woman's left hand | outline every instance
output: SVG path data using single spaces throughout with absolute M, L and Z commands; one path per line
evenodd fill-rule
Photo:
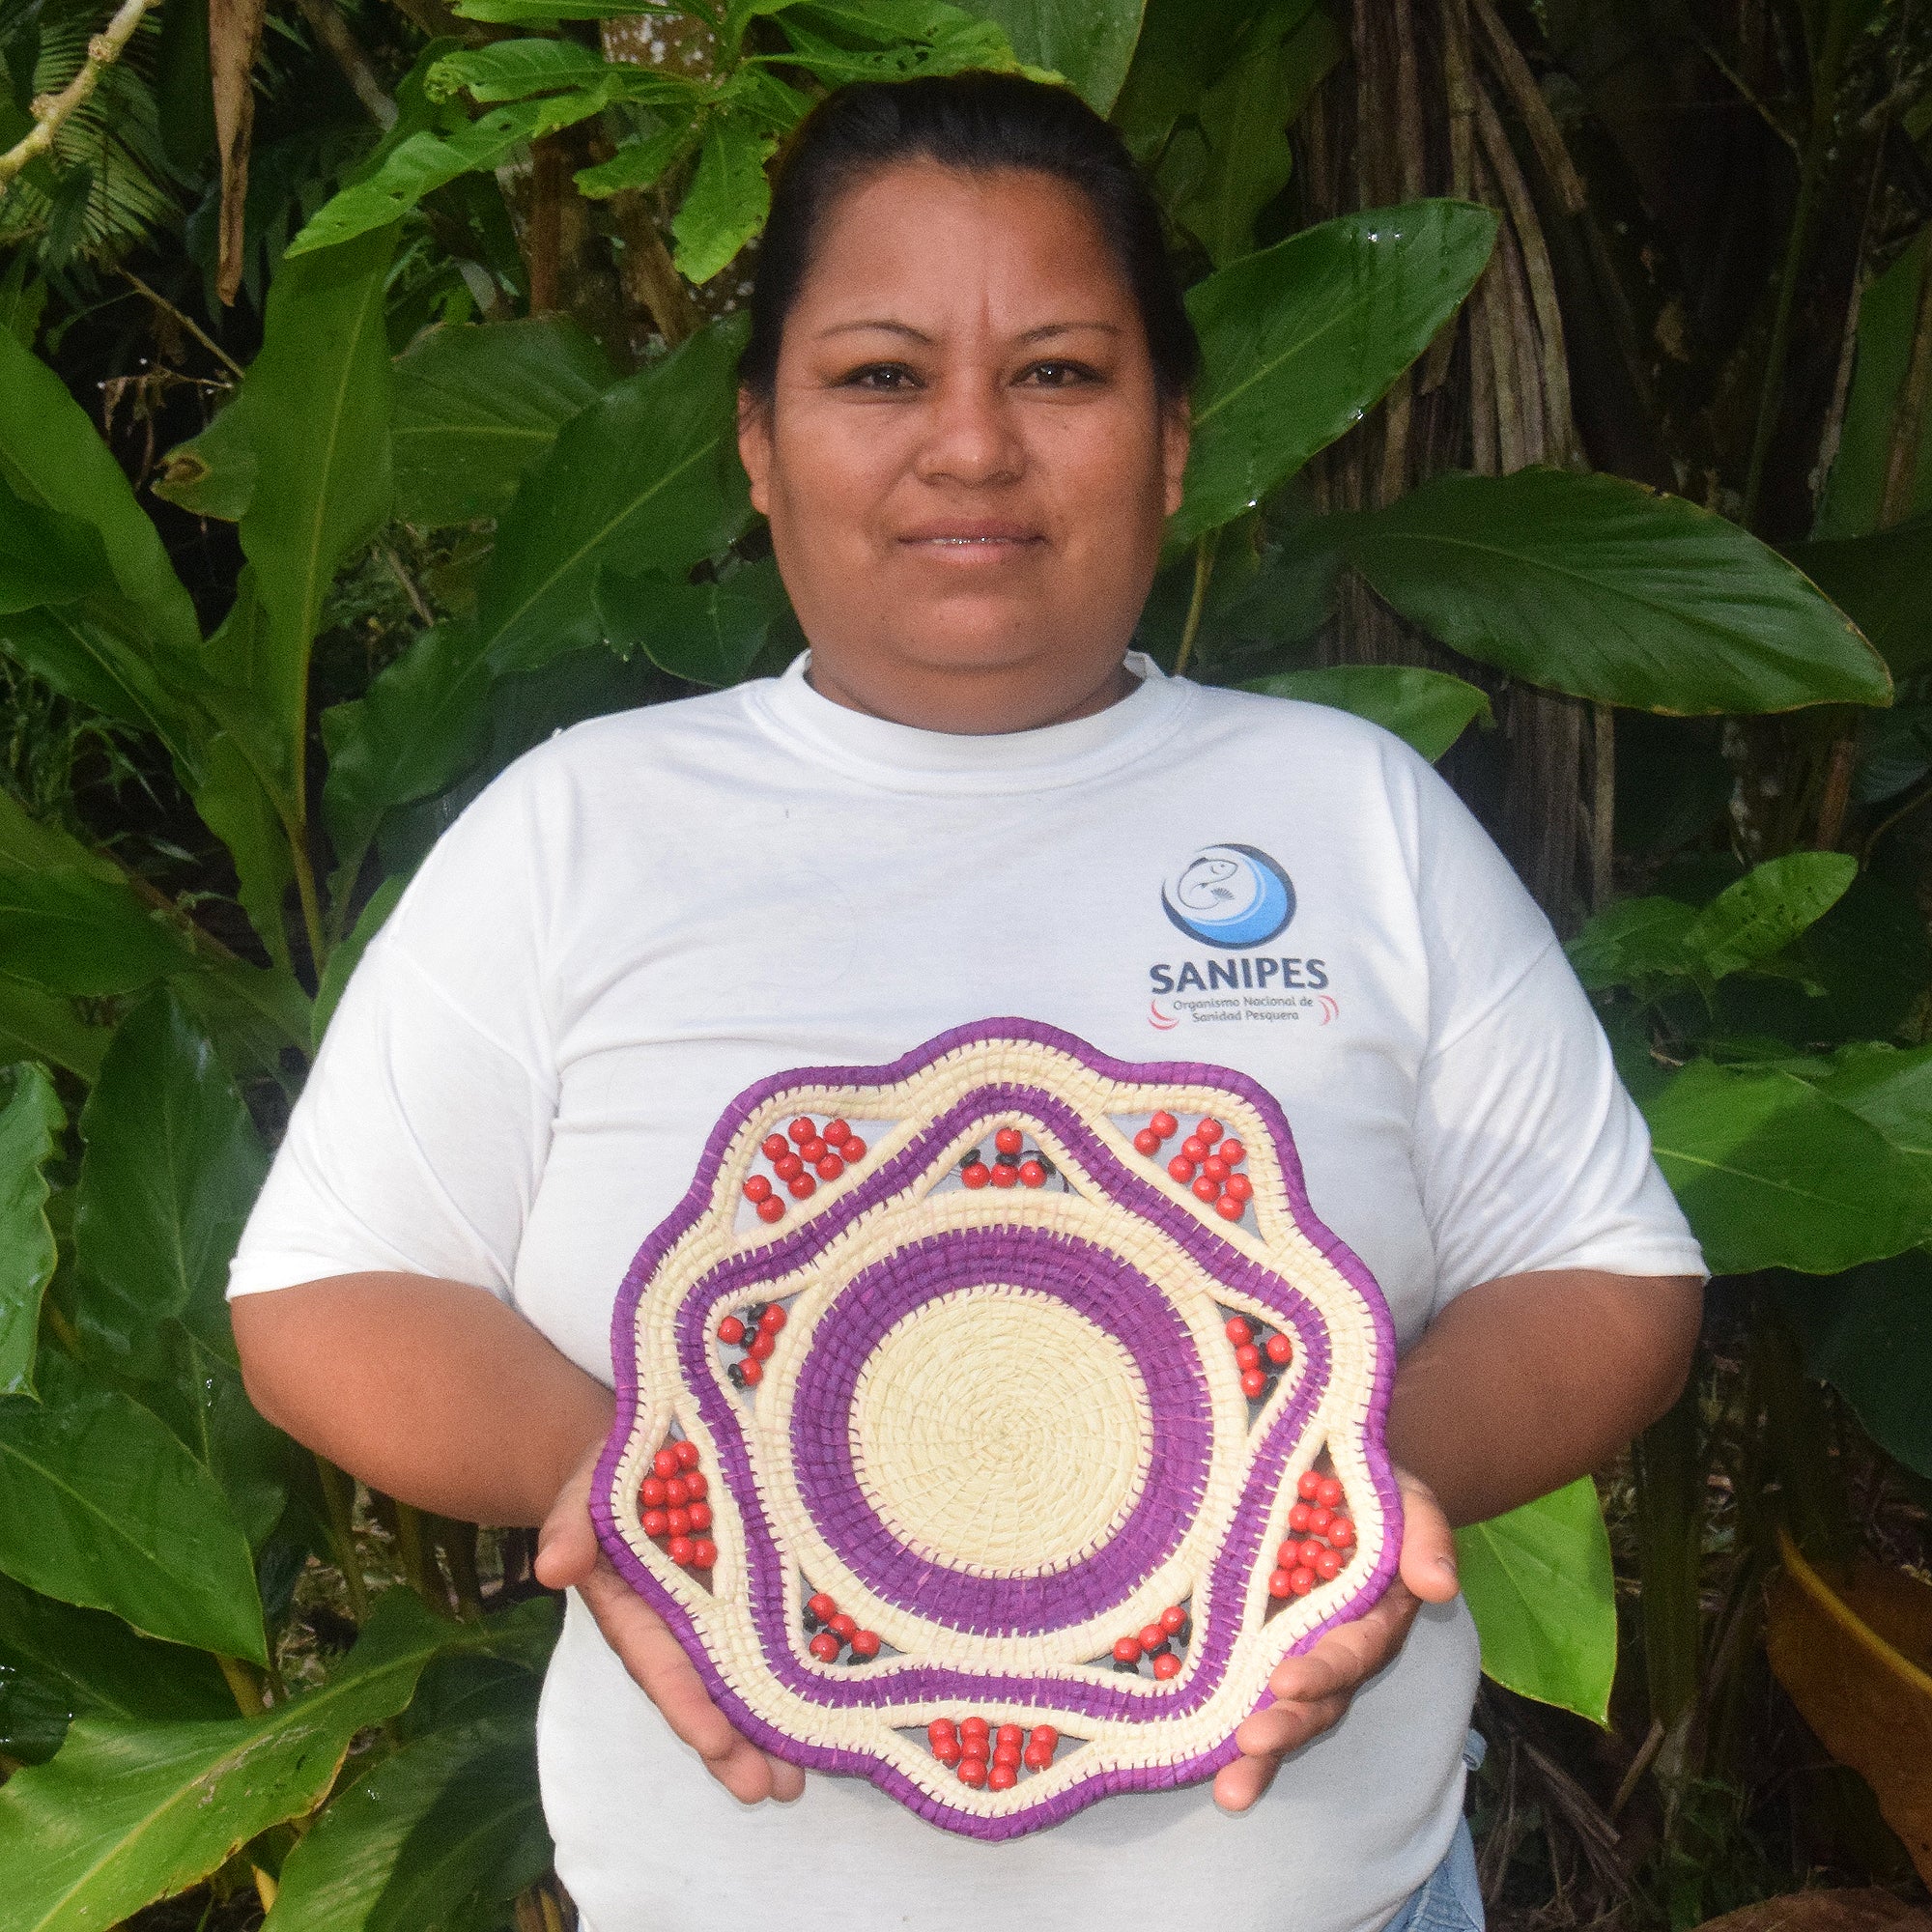
M 1268 1681 L 1275 1704 L 1247 1718 L 1235 1734 L 1242 1755 L 1220 1771 L 1213 1784 L 1214 1799 L 1225 1810 L 1244 1811 L 1267 1790 L 1284 1757 L 1339 1721 L 1358 1690 L 1395 1658 L 1423 1604 L 1451 1602 L 1459 1589 L 1452 1529 L 1432 1490 L 1401 1469 L 1395 1470 L 1403 1501 L 1404 1526 L 1398 1578 L 1363 1616 L 1327 1632 L 1304 1654 L 1284 1660 Z

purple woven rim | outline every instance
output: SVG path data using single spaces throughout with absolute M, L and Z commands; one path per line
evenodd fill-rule
M 934 1798 L 871 1751 L 810 1744 L 776 1728 L 744 1701 L 715 1665 L 691 1616 L 630 1548 L 611 1506 L 616 1469 L 638 1421 L 635 1321 L 640 1299 L 662 1261 L 709 1208 L 724 1157 L 741 1126 L 780 1095 L 802 1088 L 878 1087 L 902 1082 L 959 1048 L 1014 1038 L 1053 1049 L 1112 1079 L 1146 1085 L 1209 1085 L 1237 1094 L 1258 1113 L 1272 1140 L 1297 1228 L 1361 1296 L 1375 1325 L 1376 1350 L 1362 1452 L 1388 1527 L 1376 1565 L 1349 1596 L 1292 1647 L 1301 1654 L 1328 1630 L 1364 1612 L 1397 1574 L 1402 1529 L 1401 1498 L 1381 1435 L 1397 1355 L 1394 1325 L 1370 1270 L 1312 1211 L 1292 1132 L 1275 1098 L 1244 1073 L 1205 1063 L 1127 1063 L 1103 1054 L 1065 1031 L 1024 1018 L 994 1018 L 945 1032 L 887 1065 L 795 1068 L 752 1085 L 727 1107 L 708 1139 L 688 1194 L 641 1246 L 622 1283 L 611 1321 L 616 1417 L 595 1474 L 590 1510 L 606 1553 L 677 1635 L 716 1703 L 753 1744 L 807 1769 L 861 1776 L 932 1823 L 990 1843 L 1047 1828 L 1115 1792 L 1175 1788 L 1206 1779 L 1239 1754 L 1234 1737 L 1184 1762 L 1101 1769 L 1036 1805 L 991 1818 Z M 1306 1351 L 1301 1380 L 1268 1428 L 1206 1591 L 1211 1605 L 1236 1593 L 1256 1560 L 1266 1513 L 1246 1506 L 1259 1490 L 1271 1500 L 1327 1378 L 1325 1330 L 1315 1308 L 1271 1271 L 1253 1263 L 1183 1207 L 1114 1159 L 1067 1106 L 1037 1089 L 987 1087 L 947 1115 L 985 1113 L 984 1096 L 1053 1124 L 1113 1200 L 1163 1229 L 1208 1274 L 1293 1321 Z M 944 1671 L 928 1666 L 855 1672 L 835 1680 L 802 1670 L 785 1640 L 765 1656 L 773 1678 L 804 1700 L 880 1707 L 947 1698 L 1073 1711 L 1097 1719 L 1181 1716 L 1220 1685 L 1236 1634 L 1229 1617 L 1213 1617 L 1214 1631 L 1195 1634 L 1187 1697 L 1148 1699 L 1109 1686 Z M 676 1324 L 680 1369 L 720 1451 L 721 1470 L 744 1515 L 753 1625 L 769 1634 L 759 1598 L 783 1605 L 781 1566 L 755 1493 L 735 1404 L 724 1396 L 707 1350 L 710 1310 L 743 1292 L 743 1278 L 788 1271 L 823 1244 L 847 1218 L 843 1211 L 818 1217 L 723 1264 L 688 1292 Z M 853 1212 L 900 1189 L 950 1128 L 941 1121 L 840 1203 Z M 1253 1709 L 1268 1709 L 1273 1697 L 1264 1689 Z

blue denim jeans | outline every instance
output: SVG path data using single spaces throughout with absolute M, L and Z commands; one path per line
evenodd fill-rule
M 1467 1819 L 1460 1820 L 1452 1843 L 1440 1863 L 1385 1926 L 1384 1932 L 1485 1932 L 1486 1920 Z M 1471 1772 L 1481 1765 L 1487 1747 L 1480 1735 L 1471 1730 L 1463 1755 Z

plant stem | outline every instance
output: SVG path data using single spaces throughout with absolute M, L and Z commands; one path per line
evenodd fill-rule
M 29 108 L 35 125 L 19 141 L 0 156 L 0 188 L 13 181 L 30 161 L 50 149 L 60 128 L 94 92 L 104 70 L 117 60 L 156 0 L 125 0 L 103 32 L 89 38 L 86 59 L 72 79 L 58 94 L 37 98 Z
M 123 265 L 116 265 L 116 271 L 146 298 L 168 315 L 224 365 L 238 380 L 245 376 L 245 370 L 188 316 Z
M 288 825 L 286 829 L 313 975 L 319 989 L 329 951 L 325 934 L 313 867 L 306 848 L 305 826 Z
M 338 1564 L 343 1575 L 353 1612 L 358 1624 L 366 1619 L 368 1611 L 367 1593 L 355 1538 L 354 1521 L 355 1485 L 345 1472 L 318 1453 L 314 1456 Z
M 1921 259 L 1915 317 L 1906 371 L 1895 402 L 1878 519 L 1880 529 L 1899 523 L 1909 513 L 1916 488 L 1925 409 L 1932 383 L 1932 244 L 1927 245 Z
M 441 1553 L 451 1580 L 460 1614 L 468 1621 L 479 1621 L 484 1613 L 476 1560 L 478 1533 L 476 1525 L 439 1516 L 427 1520 L 433 1528 L 436 1544 Z
M 1639 1436 L 1632 1451 L 1635 1483 L 1635 1535 L 1641 1589 L 1640 1607 L 1651 1715 L 1667 1735 L 1695 1699 L 1702 1631 L 1698 1589 L 1701 1562 L 1703 1471 L 1700 1460 L 1697 1379 L 1695 1374 L 1670 1410 Z
M 215 1661 L 242 1716 L 250 1718 L 262 1716 L 266 1708 L 259 1682 L 253 1668 L 243 1661 L 216 1653 Z
M 399 1556 L 408 1581 L 422 1602 L 436 1613 L 446 1617 L 450 1610 L 450 1598 L 435 1561 L 422 1512 L 392 1498 L 396 1521 L 396 1537 Z
M 1185 672 L 1204 613 L 1206 597 L 1212 571 L 1219 534 L 1218 529 L 1206 532 L 1197 540 L 1194 581 L 1190 603 L 1175 663 L 1173 674 L 1178 677 Z
M 46 1325 L 69 1354 L 79 1358 L 83 1352 L 81 1342 L 72 1324 L 49 1296 L 43 1299 L 42 1305 L 42 1316 Z

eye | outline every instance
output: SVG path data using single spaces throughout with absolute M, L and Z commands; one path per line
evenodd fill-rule
M 899 393 L 920 387 L 915 372 L 906 363 L 883 362 L 862 365 L 850 371 L 838 380 L 838 385 L 879 393 Z
M 1043 387 L 1062 388 L 1100 383 L 1103 379 L 1097 370 L 1086 363 L 1065 358 L 1055 358 L 1033 363 L 1020 376 L 1021 383 Z

